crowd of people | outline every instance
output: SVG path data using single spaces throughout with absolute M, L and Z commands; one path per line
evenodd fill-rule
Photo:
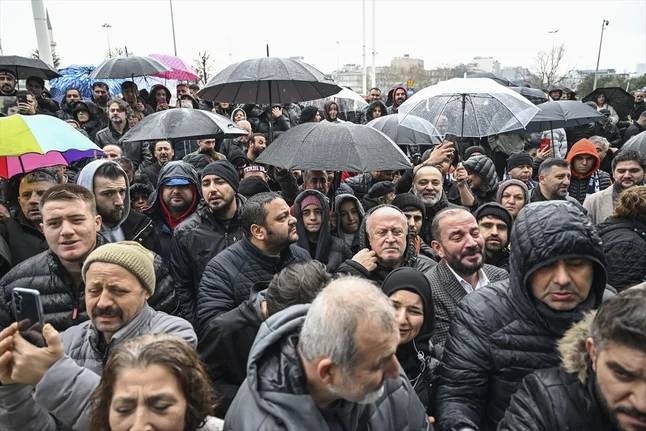
M 601 122 L 533 134 L 514 132 L 478 139 L 449 136 L 422 152 L 403 147 L 414 168 L 400 171 L 347 172 L 284 170 L 255 161 L 281 133 L 304 122 L 364 122 L 397 112 L 408 96 L 406 87 L 394 87 L 387 96 L 375 87 L 368 92 L 366 110 L 350 118 L 332 100 L 321 110 L 296 104 L 263 106 L 204 101 L 198 97 L 199 85 L 179 83 L 174 94 L 162 84 L 141 92 L 133 81 L 123 82 L 121 95 L 111 95 L 106 84 L 94 82 L 91 100 L 84 100 L 79 89 L 68 88 L 60 105 L 50 99 L 43 80 L 28 78 L 25 92 L 16 91 L 16 75 L 0 70 L 0 96 L 19 96 L 10 113 L 54 115 L 70 123 L 104 150 L 102 158 L 28 172 L 2 183 L 0 243 L 0 428 L 4 430 L 427 430 L 646 430 L 646 154 L 621 148 L 625 141 L 646 128 L 645 91 L 638 91 L 627 128 L 602 94 L 592 103 L 607 116 Z M 176 107 L 208 110 L 227 116 L 248 134 L 234 139 L 169 140 L 123 143 L 119 139 L 147 115 Z M 20 331 L 11 306 L 15 287 L 38 290 L 45 324 L 40 345 Z M 553 87 L 548 96 L 557 101 L 565 92 Z

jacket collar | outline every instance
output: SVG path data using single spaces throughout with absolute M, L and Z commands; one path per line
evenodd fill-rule
M 98 331 L 92 322 L 89 325 L 87 335 L 92 347 L 99 352 L 108 353 L 108 351 L 127 339 L 133 338 L 142 334 L 142 329 L 151 319 L 155 312 L 146 301 L 142 310 L 128 323 L 114 334 L 111 339 L 110 343 L 106 346 L 102 333 Z

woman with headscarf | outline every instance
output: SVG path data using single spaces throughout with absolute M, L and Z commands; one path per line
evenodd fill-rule
M 231 120 L 236 123 L 243 120 L 247 120 L 247 115 L 244 109 L 240 108 L 236 108 L 232 111 L 231 116 Z
M 519 180 L 513 179 L 505 180 L 499 184 L 496 196 L 496 202 L 503 206 L 512 216 L 515 219 L 521 209 L 529 203 L 529 191 L 525 183 Z

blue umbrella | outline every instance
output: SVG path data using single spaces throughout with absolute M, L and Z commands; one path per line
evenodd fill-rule
M 90 99 L 92 95 L 91 90 L 92 84 L 97 81 L 104 82 L 108 85 L 111 96 L 121 93 L 120 85 L 125 80 L 121 79 L 106 79 L 94 80 L 89 77 L 90 73 L 96 68 L 92 65 L 72 65 L 63 69 L 59 70 L 60 78 L 50 80 L 50 90 L 53 99 L 59 102 L 63 99 L 65 92 L 68 88 L 79 88 L 81 95 L 84 99 Z

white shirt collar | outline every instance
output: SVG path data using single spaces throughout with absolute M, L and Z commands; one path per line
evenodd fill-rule
M 474 292 L 473 291 L 481 288 L 487 286 L 490 282 L 487 276 L 481 267 L 477 273 L 478 277 L 478 281 L 475 290 L 470 283 L 465 280 L 454 271 L 447 262 L 447 266 L 456 279 L 465 291 L 468 293 Z

